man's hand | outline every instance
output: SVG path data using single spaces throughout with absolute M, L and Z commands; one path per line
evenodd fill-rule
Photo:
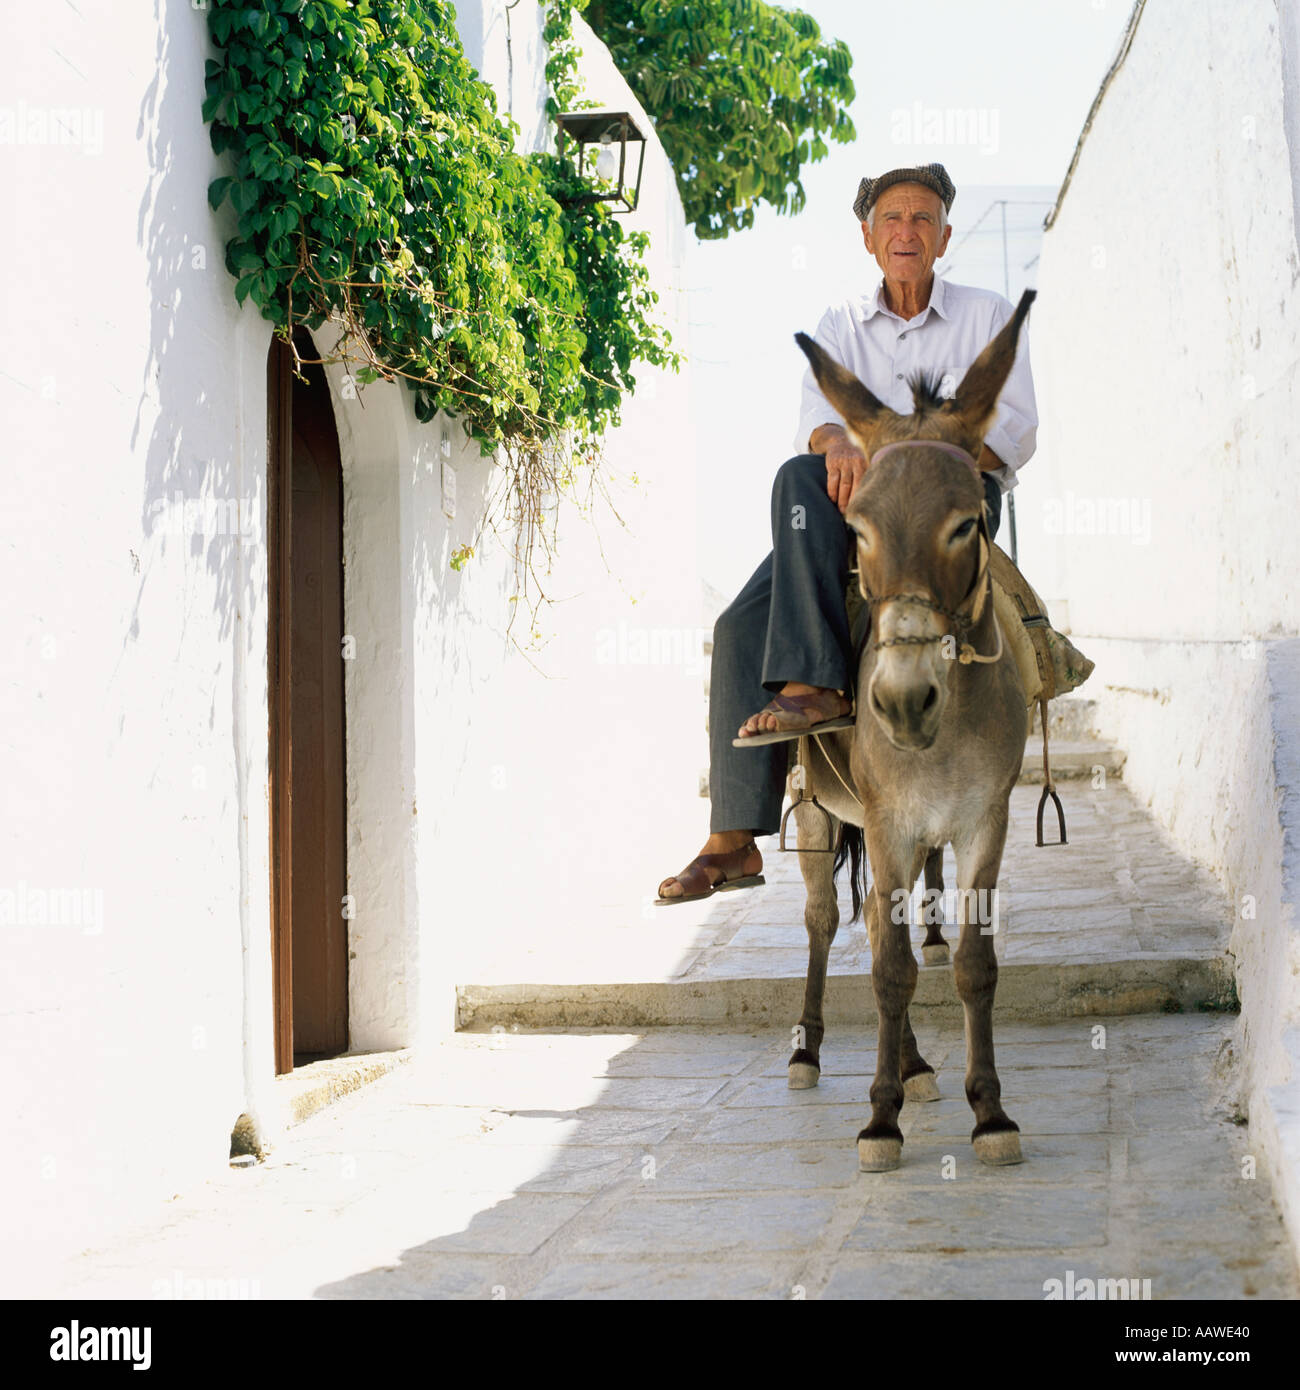
M 836 503 L 840 512 L 845 513 L 854 489 L 867 467 L 867 460 L 862 450 L 852 443 L 847 433 L 840 425 L 826 424 L 814 430 L 809 441 L 813 452 L 826 453 L 827 495 Z

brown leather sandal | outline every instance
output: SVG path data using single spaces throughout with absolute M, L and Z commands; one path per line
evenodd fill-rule
M 742 870 L 746 861 L 759 852 L 754 840 L 750 839 L 746 844 L 731 852 L 700 855 L 678 874 L 665 879 L 659 886 L 660 894 L 656 900 L 656 905 L 670 905 L 707 898 L 718 892 L 759 886 L 765 883 L 765 877 L 760 873 L 728 877 L 728 871 Z M 681 895 L 670 897 L 661 896 L 663 887 L 674 879 L 681 883 L 684 891 Z M 706 871 L 710 868 L 722 870 L 722 877 L 711 884 Z
M 851 702 L 848 714 L 827 717 L 829 709 L 842 698 L 836 692 L 821 691 L 789 696 L 778 693 L 760 713 L 775 715 L 785 720 L 785 726 L 776 730 L 759 732 L 731 740 L 735 747 L 759 746 L 853 726 L 855 722 Z

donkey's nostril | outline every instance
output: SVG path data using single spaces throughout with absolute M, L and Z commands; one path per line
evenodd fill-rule
M 884 707 L 874 686 L 873 686 L 870 693 L 872 708 L 879 714 L 884 715 L 885 711 Z
M 922 707 L 923 711 L 928 711 L 936 703 L 938 694 L 937 687 L 931 685 L 928 690 Z

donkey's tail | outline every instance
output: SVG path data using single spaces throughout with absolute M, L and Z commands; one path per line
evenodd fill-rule
M 864 836 L 863 829 L 842 821 L 836 854 L 833 864 L 833 880 L 847 860 L 850 866 L 850 885 L 853 911 L 850 921 L 858 921 L 866 894 Z

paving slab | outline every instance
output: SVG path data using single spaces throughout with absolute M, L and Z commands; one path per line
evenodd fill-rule
M 919 1038 L 935 1059 L 943 1101 L 903 1107 L 903 1166 L 886 1175 L 859 1172 L 854 1137 L 869 1115 L 870 1030 L 846 1026 L 828 1038 L 827 1055 L 843 1065 L 815 1090 L 790 1092 L 778 1064 L 790 1042 L 785 1029 L 625 1031 L 461 1033 L 291 1130 L 261 1164 L 221 1171 L 69 1262 L 31 1295 L 61 1298 L 581 1299 L 1044 1298 L 1054 1279 L 1149 1280 L 1152 1298 L 1297 1298 L 1300 1279 L 1250 1133 L 1232 1108 L 1234 1018 L 1216 1014 L 995 1024 L 1004 1102 L 1021 1127 L 1025 1163 L 995 1170 L 977 1163 L 968 1140 L 973 1117 L 961 1094 L 964 1045 L 959 1023 L 927 1022 Z M 1178 1072 L 1182 1087 L 1138 1088 L 1141 1075 Z

